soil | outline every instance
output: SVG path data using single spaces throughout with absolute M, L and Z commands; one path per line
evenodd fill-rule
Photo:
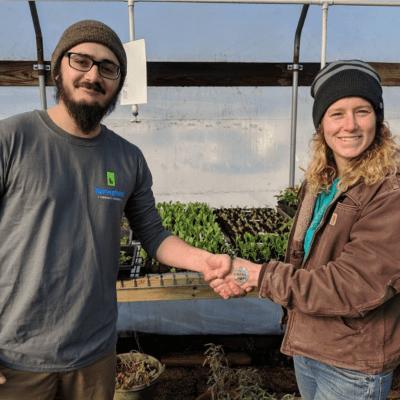
M 207 367 L 197 366 L 195 367 L 167 367 L 164 374 L 158 384 L 153 400 L 196 400 L 198 396 L 207 391 L 207 386 L 208 372 Z M 293 369 L 285 367 L 268 368 L 264 366 L 256 366 L 252 365 L 252 367 L 257 369 L 262 379 L 262 387 L 270 393 L 275 393 L 280 398 L 289 393 L 299 396 Z
M 270 393 L 275 393 L 280 399 L 286 394 L 295 394 L 296 398 L 300 399 L 293 366 L 292 358 L 283 355 L 279 350 L 283 336 L 273 335 L 236 335 L 228 336 L 208 335 L 178 336 L 143 334 L 138 333 L 138 341 L 143 351 L 161 360 L 166 359 L 172 353 L 180 353 L 183 359 L 188 354 L 198 353 L 202 355 L 206 349 L 205 344 L 209 343 L 222 344 L 225 353 L 236 352 L 244 352 L 251 357 L 250 368 L 256 368 L 262 379 L 262 387 Z M 158 384 L 153 400 L 194 400 L 207 390 L 208 367 L 200 365 L 186 366 L 175 366 L 167 365 L 165 371 Z M 138 349 L 137 341 L 132 337 L 125 337 L 118 340 L 117 349 L 118 354 L 124 353 Z M 400 368 L 395 368 L 392 386 L 388 399 L 393 400 L 400 400 Z M 63 400 L 59 390 L 56 395 L 55 400 Z

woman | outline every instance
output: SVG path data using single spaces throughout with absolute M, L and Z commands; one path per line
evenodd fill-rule
M 298 385 L 303 400 L 339 400 L 386 399 L 391 385 L 393 370 L 400 362 L 400 173 L 397 146 L 388 128 L 383 122 L 382 89 L 379 76 L 366 62 L 351 60 L 331 63 L 319 72 L 312 85 L 311 92 L 314 98 L 313 119 L 316 128 L 312 148 L 312 159 L 299 193 L 300 205 L 289 238 L 285 263 L 272 260 L 260 266 L 244 260 L 236 259 L 231 273 L 225 279 L 212 281 L 212 287 L 225 298 L 234 297 L 257 285 L 261 296 L 280 304 L 285 308 L 281 323 L 287 326 L 281 349 L 283 353 L 293 356 Z

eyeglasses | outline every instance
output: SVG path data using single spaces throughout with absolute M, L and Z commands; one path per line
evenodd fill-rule
M 101 76 L 107 79 L 116 80 L 120 76 L 122 68 L 114 63 L 109 61 L 96 61 L 86 55 L 70 52 L 66 52 L 64 55 L 68 57 L 69 61 L 69 66 L 74 69 L 82 72 L 86 72 L 90 71 L 93 65 L 97 65 L 99 73 Z

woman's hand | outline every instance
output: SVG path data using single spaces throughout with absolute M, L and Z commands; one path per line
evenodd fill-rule
M 210 285 L 214 290 L 218 294 L 225 299 L 228 299 L 232 297 L 240 297 L 244 296 L 249 292 L 253 290 L 253 288 L 257 286 L 261 265 L 255 264 L 243 259 L 238 258 L 233 261 L 231 272 L 222 279 L 216 279 L 211 282 Z

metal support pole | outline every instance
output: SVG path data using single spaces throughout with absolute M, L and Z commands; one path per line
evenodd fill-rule
M 321 52 L 321 69 L 325 66 L 326 62 L 326 54 L 327 34 L 327 26 L 328 12 L 328 8 L 329 6 L 327 2 L 325 2 L 322 7 L 322 31 Z
M 130 41 L 134 41 L 135 40 L 134 23 L 134 0 L 128 0 L 129 16 L 130 37 Z
M 129 17 L 130 37 L 130 41 L 134 41 L 135 40 L 134 21 L 134 0 L 128 0 Z M 132 114 L 135 118 L 136 119 L 131 121 L 139 122 L 138 121 L 138 105 L 133 103 L 132 108 Z
M 41 30 L 38 16 L 35 1 L 29 1 L 29 5 L 35 30 L 36 38 L 37 53 L 38 63 L 37 67 L 39 80 L 39 85 L 41 102 L 41 106 L 43 110 L 47 109 L 46 95 L 45 76 L 45 69 L 43 53 L 43 43 Z
M 295 36 L 294 46 L 293 67 L 292 100 L 291 130 L 290 153 L 290 158 L 289 187 L 294 187 L 295 173 L 296 140 L 297 114 L 298 81 L 299 65 L 300 38 L 305 19 L 308 11 L 309 5 L 303 5 L 302 12 L 298 24 Z

